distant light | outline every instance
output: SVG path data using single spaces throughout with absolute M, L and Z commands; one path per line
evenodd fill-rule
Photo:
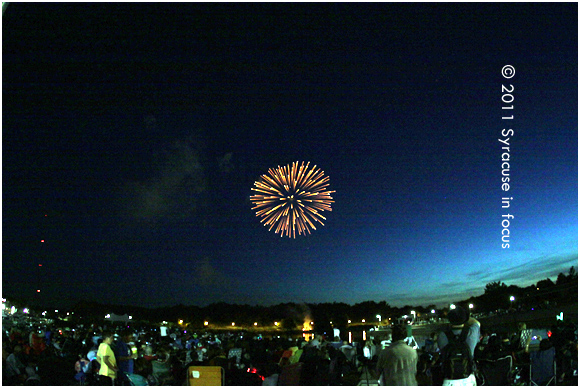
M 58 313 L 58 310 L 55 309 L 55 313 Z
M 209 322 L 208 321 L 204 321 L 204 326 L 208 326 L 209 324 Z
M 37 265 L 40 267 L 42 267 L 42 264 Z
M 41 243 L 44 243 L 45 241 L 46 240 L 41 240 Z
M 274 322 L 275 326 L 278 326 L 279 323 L 278 322 Z
M 362 323 L 365 323 L 365 319 L 362 319 Z
M 410 313 L 413 315 L 417 314 L 416 313 L 413 309 Z
M 514 296 L 510 296 L 510 301 L 513 301 L 511 302 L 515 301 L 515 297 Z
M 69 314 L 69 312 L 67 312 L 67 317 Z
M 24 314 L 28 314 L 29 312 L 28 308 L 24 308 L 23 311 Z
M 129 318 L 130 320 L 134 318 L 130 315 L 128 318 Z
M 235 326 L 235 322 L 232 322 L 232 326 Z
M 40 289 L 37 289 L 37 293 L 40 293 Z
M 17 310 L 14 305 L 13 307 L 12 305 L 11 310 L 11 314 L 13 314 L 17 312 Z
M 181 318 L 178 322 L 180 325 L 183 324 L 183 320 Z
M 534 308 L 531 308 L 532 311 L 534 311 Z
M 330 322 L 331 326 L 333 324 L 331 320 Z
M 436 311 L 434 309 L 430 311 L 432 312 L 430 313 L 435 314 Z
M 41 315 L 45 316 L 47 312 L 48 311 L 45 311 L 41 313 L 43 314 Z
M 349 325 L 351 322 L 350 318 L 348 321 Z
M 473 304 L 469 304 L 469 308 L 472 309 L 474 308 L 474 305 Z
M 450 309 L 455 309 L 456 307 L 456 305 L 452 304 L 450 305 Z
M 259 324 L 256 322 L 254 322 L 254 326 L 257 326 Z
M 109 319 L 110 318 L 110 314 L 107 314 L 105 317 L 105 319 Z

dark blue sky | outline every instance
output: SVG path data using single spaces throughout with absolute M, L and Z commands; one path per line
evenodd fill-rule
M 73 4 L 11 3 L 3 16 L 3 293 L 53 304 L 83 299 L 147 306 L 182 304 L 204 305 L 217 301 L 268 305 L 280 302 L 356 302 L 385 300 L 392 305 L 445 304 L 483 293 L 486 283 L 496 281 L 525 286 L 578 265 L 578 4 L 291 4 Z M 328 175 L 335 200 L 324 227 L 293 240 L 268 232 L 251 209 L 251 186 L 267 169 L 295 161 L 311 161 Z M 502 250 L 502 143 L 503 128 L 511 128 L 510 151 L 510 247 Z M 502 103 L 502 84 L 513 89 L 514 103 Z M 504 65 L 514 65 L 516 75 L 507 81 L 500 72 Z M 513 114 L 511 122 L 500 117 Z

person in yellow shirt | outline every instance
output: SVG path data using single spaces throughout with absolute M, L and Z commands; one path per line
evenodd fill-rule
M 97 360 L 100 364 L 99 375 L 99 379 L 102 385 L 114 385 L 114 381 L 118 370 L 116 361 L 114 353 L 111 347 L 113 340 L 113 333 L 106 331 L 103 334 L 103 342 L 99 346 L 97 353 Z

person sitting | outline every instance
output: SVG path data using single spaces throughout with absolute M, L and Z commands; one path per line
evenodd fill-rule
M 171 385 L 172 379 L 172 375 L 170 359 L 170 354 L 168 350 L 162 347 L 157 353 L 157 359 L 151 362 L 152 368 L 152 374 L 155 379 L 159 382 L 159 385 Z
M 510 355 L 510 351 L 505 347 L 506 342 L 502 338 L 500 335 L 493 335 L 489 337 L 488 344 L 484 348 L 480 355 L 480 359 L 495 360 Z
M 529 346 L 531 339 L 530 337 L 526 342 L 526 351 L 530 353 L 531 380 L 537 385 L 547 385 L 551 380 L 556 378 L 554 371 L 554 363 L 556 355 L 556 350 L 552 345 L 549 339 L 542 339 L 539 336 L 540 340 L 539 351 L 530 351 Z
M 7 381 L 3 381 L 3 385 L 18 385 L 26 380 L 27 376 L 25 372 L 26 367 L 25 362 L 23 351 L 21 345 L 16 345 L 14 348 L 12 353 L 6 358 L 5 374 L 7 378 Z

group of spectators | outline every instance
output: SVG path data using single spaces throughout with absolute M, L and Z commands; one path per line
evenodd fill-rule
M 348 343 L 337 338 L 326 338 L 322 335 L 315 335 L 309 341 L 282 336 L 263 338 L 254 334 L 235 332 L 221 333 L 195 332 L 178 328 L 163 333 L 156 327 L 110 327 L 78 325 L 72 329 L 31 326 L 17 326 L 3 332 L 3 385 L 187 385 L 187 372 L 190 367 L 217 366 L 225 370 L 225 385 L 276 385 L 290 382 L 294 385 L 356 385 L 360 383 L 390 385 L 474 385 L 478 383 L 476 369 L 469 369 L 464 376 L 452 378 L 444 366 L 450 343 L 463 342 L 473 362 L 479 359 L 498 359 L 510 354 L 518 364 L 530 362 L 529 339 L 522 337 L 522 329 L 510 335 L 488 332 L 461 307 L 449 312 L 449 327 L 432 333 L 421 349 L 413 347 L 404 326 L 393 325 L 387 338 L 379 338 L 361 343 Z M 577 365 L 577 339 L 560 337 L 542 340 L 541 351 L 552 347 L 558 356 L 559 377 L 572 376 Z
M 458 307 L 448 313 L 449 327 L 431 334 L 422 349 L 416 350 L 410 347 L 404 332 L 401 328 L 393 327 L 392 334 L 392 344 L 379 354 L 375 370 L 375 377 L 381 379 L 381 385 L 451 385 L 474 386 L 484 384 L 491 385 L 521 385 L 530 383 L 530 365 L 539 360 L 547 360 L 542 364 L 545 374 L 534 373 L 534 377 L 552 379 L 558 383 L 577 381 L 578 353 L 577 328 L 568 326 L 567 330 L 557 328 L 549 334 L 549 338 L 533 338 L 539 341 L 539 346 L 531 347 L 532 337 L 525 324 L 520 324 L 517 331 L 506 333 L 501 330 L 491 333 L 487 330 L 482 330 L 479 322 L 470 316 L 465 309 Z M 489 381 L 485 381 L 484 366 L 509 357 L 509 369 L 504 376 L 487 376 Z M 465 351 L 465 364 L 461 363 L 461 346 L 450 344 L 463 344 Z M 556 375 L 552 377 L 553 361 L 557 362 Z M 501 384 L 494 383 L 501 380 Z

